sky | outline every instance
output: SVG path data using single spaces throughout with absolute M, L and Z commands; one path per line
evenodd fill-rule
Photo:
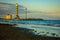
M 0 2 L 10 3 L 14 4 L 19 3 L 17 4 L 22 5 L 28 9 L 28 11 L 32 12 L 30 13 L 27 14 L 29 16 L 27 17 L 36 18 L 40 18 L 52 20 L 52 19 L 55 20 L 60 20 L 60 0 L 0 0 Z M 21 14 L 21 15 L 25 15 L 26 14 Z

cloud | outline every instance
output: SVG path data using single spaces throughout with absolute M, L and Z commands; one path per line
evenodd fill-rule
M 3 10 L 10 10 L 12 8 L 10 7 L 1 7 L 0 9 Z
M 9 5 L 15 5 L 13 4 L 1 2 L 0 3 L 0 4 Z
M 50 20 L 60 20 L 60 12 L 35 12 L 37 13 L 33 12 L 29 12 L 27 15 L 28 18 L 41 18 L 47 20 L 45 19 Z M 20 17 L 22 15 L 22 17 L 26 17 L 26 14 L 21 14 L 20 13 Z
M 8 5 L 15 6 L 16 4 L 7 3 L 1 2 L 0 3 L 0 4 L 4 5 Z M 21 5 L 19 5 L 19 7 L 25 8 L 27 8 Z
M 13 13 L 14 14 L 16 10 L 15 4 L 11 4 L 2 2 L 0 2 L 0 14 L 12 13 L 11 14 Z M 24 13 L 25 9 L 24 11 L 23 6 L 19 5 L 19 13 Z

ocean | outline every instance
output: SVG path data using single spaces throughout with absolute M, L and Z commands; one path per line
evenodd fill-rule
M 0 23 L 13 24 L 11 25 L 16 24 L 14 27 L 25 28 L 30 30 L 26 33 L 31 33 L 35 35 L 39 35 L 49 37 L 60 37 L 60 20 L 0 20 Z

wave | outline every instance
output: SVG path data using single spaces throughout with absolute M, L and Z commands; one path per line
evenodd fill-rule
M 18 20 L 8 20 L 10 21 L 6 20 L 0 20 L 0 23 L 4 23 L 15 24 L 31 24 L 38 25 L 42 25 L 51 26 L 60 27 L 60 19 L 59 21 L 57 20 L 39 20 L 35 21 L 33 20 L 34 21 L 29 20 L 31 21 L 26 20 L 28 21 L 24 20 L 26 21 L 21 20 L 17 21 Z
M 60 24 L 40 24 L 42 25 L 51 26 L 60 27 Z
M 60 27 L 60 24 L 43 24 L 31 23 L 26 23 L 22 22 L 19 24 L 29 24 L 40 25 L 51 26 Z

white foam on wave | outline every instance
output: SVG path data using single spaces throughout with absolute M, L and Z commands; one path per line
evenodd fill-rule
M 56 37 L 60 37 L 60 27 L 49 26 L 43 25 L 39 25 L 27 24 L 17 24 L 16 28 L 17 27 L 20 27 L 29 29 L 33 29 L 35 31 L 31 31 L 36 35 L 40 35 L 45 36 Z

